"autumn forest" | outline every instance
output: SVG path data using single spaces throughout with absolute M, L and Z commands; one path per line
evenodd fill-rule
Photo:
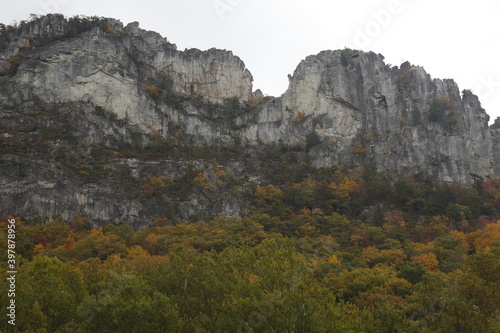
M 4 319 L 1 323 L 3 332 L 378 332 L 499 332 L 500 326 L 500 181 L 477 179 L 470 187 L 442 183 L 425 174 L 406 177 L 368 171 L 348 173 L 329 168 L 316 168 L 300 181 L 277 185 L 266 184 L 256 187 L 252 195 L 253 207 L 242 218 L 209 217 L 195 221 L 182 221 L 159 217 L 147 227 L 135 230 L 129 224 L 111 223 L 95 229 L 86 217 L 75 215 L 69 222 L 54 216 L 25 221 L 15 218 L 18 260 L 17 291 L 17 322 L 13 331 Z M 164 180 L 151 178 L 148 186 L 144 187 L 145 195 L 152 195 L 166 185 Z M 192 177 L 192 186 L 215 186 L 201 173 Z M 218 171 L 220 181 L 228 180 L 222 169 Z M 8 289 L 8 281 L 2 279 L 2 290 Z M 1 228 L 6 232 L 8 221 L 5 217 Z M 7 249 L 7 238 L 2 237 L 2 248 Z M 7 300 L 2 291 L 2 305 Z

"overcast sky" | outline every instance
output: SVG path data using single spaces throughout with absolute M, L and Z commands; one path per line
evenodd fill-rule
M 489 0 L 466 2 L 447 0 L 364 0 L 349 1 L 323 0 L 141 0 L 104 1 L 100 0 L 22 0 L 1 7 L 0 22 L 11 24 L 29 18 L 29 14 L 61 13 L 68 16 L 80 15 L 112 17 L 119 19 L 125 24 L 137 20 L 142 28 L 156 31 L 177 45 L 180 50 L 187 48 L 209 49 L 213 47 L 230 50 L 244 61 L 254 78 L 254 89 L 261 89 L 266 95 L 279 96 L 286 90 L 288 82 L 287 74 L 291 74 L 302 59 L 311 54 L 316 54 L 322 50 L 348 47 L 384 54 L 387 63 L 398 65 L 405 61 L 424 67 L 433 78 L 453 78 L 458 84 L 460 89 L 470 89 L 479 96 L 482 105 L 493 119 L 500 116 L 500 66 L 498 56 L 498 39 L 500 35 L 500 2 Z

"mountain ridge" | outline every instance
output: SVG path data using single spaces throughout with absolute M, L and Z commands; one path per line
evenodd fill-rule
M 385 64 L 383 55 L 349 49 L 320 52 L 301 61 L 289 79 L 289 87 L 280 97 L 267 97 L 253 90 L 251 74 L 241 59 L 230 51 L 213 49 L 202 51 L 195 49 L 181 51 L 158 33 L 142 30 L 137 22 L 125 25 L 115 19 L 75 17 L 67 19 L 61 15 L 50 14 L 14 27 L 3 27 L 0 36 L 0 110 L 2 125 L 3 184 L 11 184 L 4 192 L 13 196 L 2 205 L 2 211 L 70 216 L 77 211 L 101 220 L 122 219 L 144 224 L 148 217 L 140 217 L 148 209 L 158 215 L 174 210 L 180 217 L 190 217 L 212 204 L 211 214 L 241 215 L 248 205 L 241 196 L 227 197 L 215 204 L 202 193 L 190 193 L 184 202 L 173 209 L 145 203 L 138 189 L 145 184 L 132 186 L 100 180 L 98 176 L 113 178 L 118 169 L 127 170 L 127 182 L 151 181 L 151 177 L 181 180 L 193 165 L 201 173 L 220 167 L 218 163 L 208 163 L 185 152 L 182 158 L 172 157 L 180 151 L 200 147 L 216 155 L 228 149 L 238 153 L 222 165 L 248 186 L 246 178 L 259 179 L 260 169 L 250 171 L 252 163 L 240 158 L 261 156 L 264 150 L 274 147 L 295 154 L 295 159 L 315 166 L 355 170 L 368 166 L 377 171 L 388 171 L 408 175 L 425 172 L 443 181 L 470 184 L 477 178 L 494 178 L 500 175 L 500 130 L 494 125 L 488 126 L 489 117 L 481 106 L 478 98 L 469 89 L 461 92 L 453 80 L 432 79 L 423 68 L 406 62 L 398 67 Z M 134 194 L 104 198 L 125 190 Z M 71 181 L 75 175 L 86 180 Z M 19 165 L 33 173 L 28 175 Z

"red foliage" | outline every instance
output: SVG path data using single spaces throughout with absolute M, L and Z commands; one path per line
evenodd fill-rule
M 49 242 L 47 238 L 41 235 L 35 235 L 34 237 L 37 244 L 43 244 L 41 245 L 46 246 L 48 243 Z
M 496 221 L 494 220 L 487 220 L 487 219 L 483 217 L 479 217 L 477 221 L 481 228 L 482 227 L 484 226 L 492 223 L 496 223 Z

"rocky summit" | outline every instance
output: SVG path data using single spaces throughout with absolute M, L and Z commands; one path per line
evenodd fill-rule
M 178 50 L 174 44 L 157 33 L 141 29 L 137 22 L 125 25 L 115 19 L 90 17 L 66 17 L 51 14 L 12 26 L 0 25 L 0 174 L 2 197 L 0 209 L 4 214 L 34 219 L 41 216 L 56 215 L 67 219 L 75 215 L 87 216 L 96 224 L 113 221 L 130 223 L 140 228 L 158 217 L 188 219 L 214 215 L 242 216 L 252 203 L 246 200 L 248 193 L 282 172 L 284 178 L 310 168 L 330 167 L 353 172 L 366 169 L 406 176 L 421 173 L 432 175 L 442 181 L 470 184 L 476 179 L 500 176 L 500 121 L 489 127 L 489 117 L 471 90 L 461 90 L 452 79 L 434 79 L 421 67 L 405 62 L 398 67 L 385 64 L 383 55 L 348 49 L 322 52 L 304 59 L 289 77 L 289 87 L 281 97 L 264 96 L 259 90 L 253 91 L 251 74 L 241 59 L 226 50 Z

